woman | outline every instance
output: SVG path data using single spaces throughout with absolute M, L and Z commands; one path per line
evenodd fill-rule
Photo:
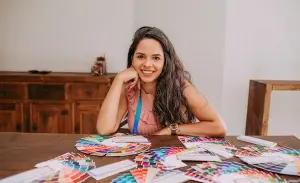
M 189 73 L 185 71 L 183 65 L 179 59 L 172 44 L 166 35 L 160 29 L 153 27 L 141 27 L 135 32 L 132 44 L 129 49 L 127 61 L 127 69 L 117 74 L 105 99 L 100 110 L 97 122 L 97 130 L 100 135 L 107 135 L 116 132 L 123 117 L 128 111 L 128 125 L 130 130 L 133 134 L 148 135 L 189 135 L 196 136 L 225 137 L 225 126 L 217 112 L 210 106 L 205 97 L 201 95 L 191 83 Z

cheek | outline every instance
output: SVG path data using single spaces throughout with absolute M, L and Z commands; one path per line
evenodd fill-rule
M 158 71 L 159 69 L 160 73 L 163 69 L 164 67 L 164 62 L 160 62 L 162 63 L 158 63 L 156 67 Z
M 136 69 L 138 69 L 140 66 L 140 64 L 137 60 L 133 59 L 132 62 L 132 66 Z

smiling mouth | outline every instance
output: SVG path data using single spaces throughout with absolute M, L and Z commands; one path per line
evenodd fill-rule
M 142 73 L 146 74 L 150 74 L 154 73 L 154 71 L 148 70 L 142 70 Z

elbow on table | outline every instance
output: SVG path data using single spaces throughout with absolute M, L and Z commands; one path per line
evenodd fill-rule
M 115 131 L 105 129 L 97 127 L 96 130 L 97 128 L 97 133 L 100 135 L 104 136 L 105 135 L 109 135 L 114 133 Z
M 214 133 L 215 131 L 215 136 L 217 137 L 221 137 L 222 138 L 226 136 L 227 130 L 225 125 L 218 125 L 215 130 Z
M 215 132 L 215 136 L 218 137 L 222 138 L 226 136 L 226 129 L 222 127 L 218 128 Z
M 96 127 L 97 133 L 100 135 L 109 135 L 115 133 L 116 130 L 112 129 L 110 129 L 102 125 L 99 125 L 102 123 L 98 121 Z

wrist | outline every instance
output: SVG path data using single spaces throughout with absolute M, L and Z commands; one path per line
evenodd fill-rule
M 120 74 L 117 74 L 114 80 L 116 80 L 118 82 L 124 83 L 125 81 L 124 80 L 124 76 L 123 78 L 122 73 L 118 73 Z
M 165 132 L 167 135 L 171 135 L 172 133 L 170 128 L 168 127 L 165 128 Z
M 178 135 L 179 129 L 179 125 L 176 123 L 172 123 L 174 124 L 170 124 L 169 127 L 168 126 L 171 135 Z

